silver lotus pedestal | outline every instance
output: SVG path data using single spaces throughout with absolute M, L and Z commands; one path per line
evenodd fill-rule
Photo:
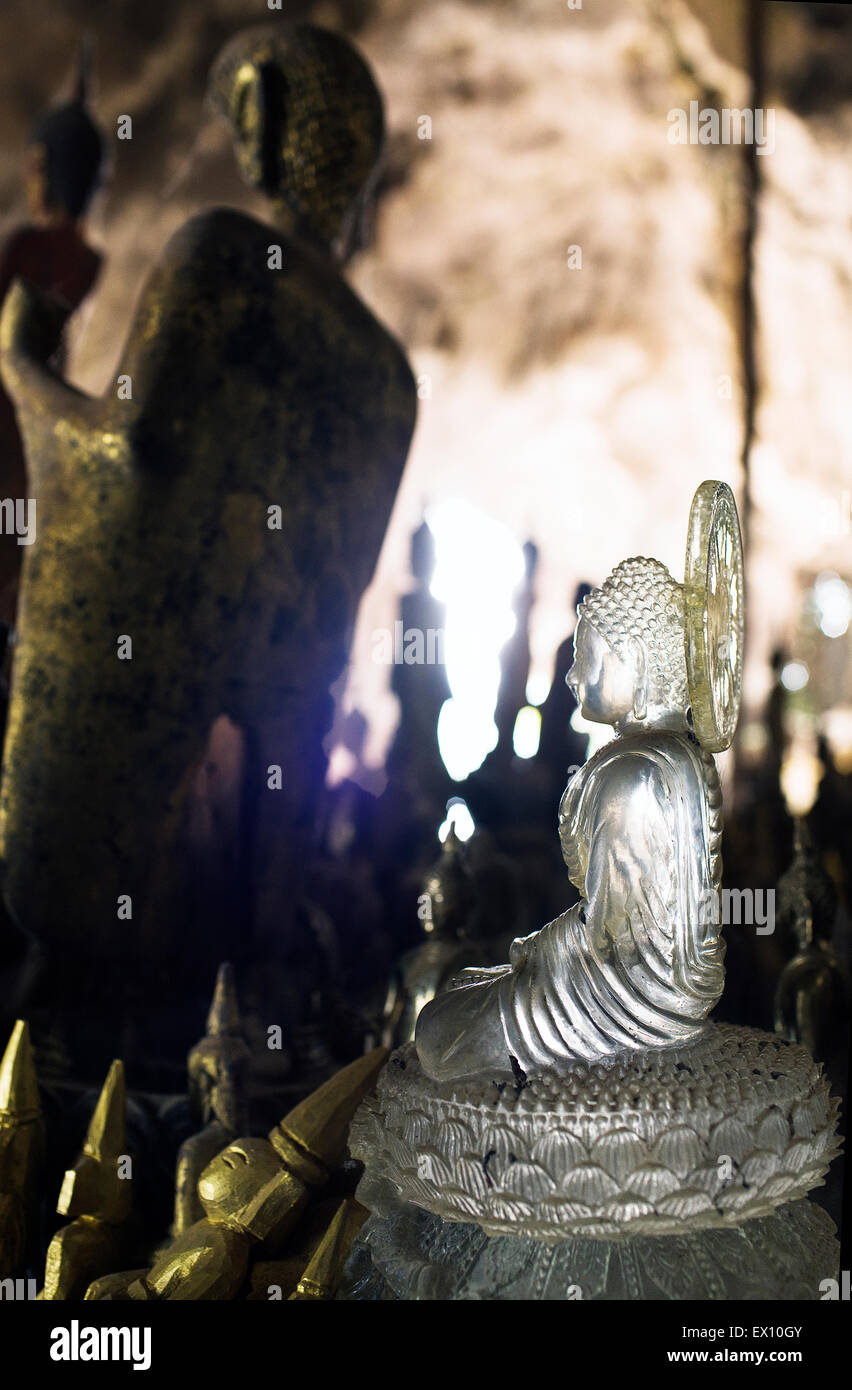
M 348 1299 L 819 1299 L 821 1281 L 837 1276 L 839 1249 L 832 1221 L 804 1195 L 820 1183 L 839 1146 L 835 1130 L 837 1105 L 819 1068 L 803 1048 L 750 1029 L 712 1024 L 691 1047 L 621 1054 L 612 1064 L 577 1065 L 514 1081 L 435 1082 L 423 1073 L 413 1045 L 394 1054 L 351 1129 L 350 1148 L 366 1165 L 358 1197 L 372 1212 L 350 1256 L 341 1296 Z

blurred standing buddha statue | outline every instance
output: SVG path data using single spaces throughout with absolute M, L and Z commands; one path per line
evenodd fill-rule
M 93 988 L 122 1008 L 113 988 L 120 982 L 137 995 L 213 968 L 233 944 L 234 924 L 217 902 L 197 906 L 204 874 L 179 851 L 194 783 L 211 727 L 224 715 L 245 736 L 241 802 L 246 847 L 240 862 L 239 935 L 259 954 L 273 954 L 292 926 L 327 765 L 323 744 L 334 710 L 329 687 L 342 670 L 360 596 L 372 576 L 406 457 L 416 410 L 416 389 L 404 353 L 344 281 L 339 268 L 352 248 L 383 144 L 382 101 L 365 63 L 344 39 L 312 27 L 283 25 L 242 32 L 225 48 L 211 75 L 212 104 L 230 124 L 241 169 L 274 206 L 274 227 L 227 207 L 201 213 L 175 233 L 148 277 L 118 371 L 132 381 L 132 399 L 86 398 L 49 370 L 40 351 L 44 305 L 21 284 L 12 287 L 0 327 L 3 373 L 18 407 L 39 504 L 39 540 L 26 555 L 21 619 L 0 810 L 5 899 L 16 923 L 50 950 L 55 968 L 76 968 L 81 992 Z M 117 921 L 119 896 L 133 908 Z
M 833 1077 L 845 1069 L 848 1033 L 849 983 L 846 969 L 830 944 L 837 904 L 836 891 L 822 864 L 806 821 L 798 818 L 794 824 L 794 857 L 791 866 L 778 882 L 779 917 L 781 921 L 791 920 L 798 948 L 781 973 L 775 994 L 775 1030 L 778 1035 L 804 1045 L 816 1060 L 826 1063 Z
M 0 256 L 0 307 L 17 277 L 47 296 L 61 311 L 63 321 L 77 310 L 93 289 L 101 270 L 101 255 L 87 241 L 84 218 L 100 184 L 104 163 L 104 141 L 87 108 L 90 76 L 89 47 L 83 44 L 71 99 L 53 107 L 34 124 L 27 150 L 25 176 L 29 221 L 12 233 Z M 29 495 L 24 449 L 12 402 L 0 382 L 0 496 L 22 501 Z M 0 621 L 14 625 L 18 577 L 22 556 L 19 538 L 6 522 L 0 532 Z M 59 337 L 51 345 L 54 365 L 61 362 L 64 345 Z

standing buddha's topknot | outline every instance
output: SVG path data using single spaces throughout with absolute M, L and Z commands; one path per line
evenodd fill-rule
M 684 646 L 684 591 L 662 563 L 652 558 L 634 557 L 619 563 L 600 588 L 593 589 L 578 610 L 581 617 L 591 623 L 619 657 L 630 663 L 629 640 L 637 637 L 645 646 L 651 672 L 671 707 L 685 710 L 689 701 Z

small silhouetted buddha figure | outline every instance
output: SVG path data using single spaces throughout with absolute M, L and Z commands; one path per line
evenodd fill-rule
M 387 760 L 387 772 L 414 792 L 445 799 L 451 785 L 439 752 L 437 730 L 441 707 L 451 694 L 446 673 L 444 646 L 445 607 L 430 591 L 435 565 L 435 546 L 432 534 L 425 520 L 411 537 L 411 568 L 417 586 L 401 598 L 398 634 L 402 640 L 395 643 L 394 660 L 391 673 L 391 687 L 400 704 L 400 720 Z
M 101 256 L 87 243 L 84 217 L 100 182 L 104 159 L 103 140 L 87 109 L 88 51 L 84 45 L 72 100 L 52 108 L 34 124 L 26 157 L 26 193 L 30 220 L 11 234 L 0 256 L 0 307 L 16 277 L 48 296 L 68 316 L 76 310 L 93 288 L 101 266 Z M 0 382 L 0 498 L 13 499 L 21 505 L 34 494 L 28 488 L 24 450 L 12 402 Z M 10 626 L 14 621 L 22 548 L 15 530 L 5 517 L 0 539 L 0 620 Z M 54 365 L 62 361 L 62 342 L 54 342 Z M 24 543 L 33 543 L 34 535 Z
M 571 719 L 578 706 L 574 690 L 566 679 L 574 658 L 573 634 L 561 643 L 557 651 L 550 691 L 541 708 L 541 731 L 536 760 L 544 766 L 548 774 L 548 785 L 555 791 L 551 801 L 558 797 L 565 784 L 567 774 L 571 775 L 586 761 L 588 737 L 576 732 L 571 725 Z M 580 583 L 575 594 L 574 605 L 576 611 L 591 591 L 591 585 Z
M 813 922 L 813 935 L 817 941 L 828 941 L 833 933 L 838 907 L 838 895 L 834 882 L 824 866 L 821 855 L 815 843 L 812 830 L 807 820 L 798 816 L 793 823 L 793 859 L 778 881 L 775 908 L 775 939 L 787 956 L 795 949 L 799 939 L 799 922 L 809 915 Z
M 516 621 L 515 629 L 500 653 L 501 675 L 494 718 L 498 733 L 498 741 L 493 756 L 502 761 L 511 761 L 514 752 L 513 737 L 518 712 L 527 703 L 526 688 L 530 667 L 530 617 L 535 599 L 534 583 L 538 560 L 538 550 L 533 541 L 527 541 L 523 547 L 525 569 L 523 578 L 514 597 L 513 605 Z
M 78 976 L 77 1001 L 92 990 L 104 1007 L 129 991 L 148 1017 L 152 990 L 175 995 L 237 943 L 265 958 L 285 942 L 299 902 L 326 766 L 323 740 L 333 720 L 331 685 L 343 668 L 360 596 L 372 576 L 404 464 L 416 413 L 416 388 L 403 351 L 343 280 L 339 270 L 375 171 L 383 136 L 382 101 L 363 59 L 342 38 L 308 26 L 277 26 L 241 33 L 223 52 L 211 76 L 212 102 L 231 126 L 241 170 L 270 200 L 274 226 L 225 207 L 198 214 L 174 235 L 148 276 L 115 377 L 124 389 L 86 398 L 48 370 L 41 354 L 46 311 L 42 300 L 20 284 L 12 288 L 0 326 L 2 369 L 18 409 L 39 500 L 39 537 L 26 558 L 0 810 L 5 900 L 16 923 L 49 947 L 54 964 Z M 246 845 L 240 921 L 218 938 L 206 916 L 185 909 L 192 895 L 179 845 L 210 729 L 221 715 L 242 732 Z
M 837 767 L 829 741 L 823 734 L 817 737 L 817 755 L 823 769 L 816 800 L 809 816 L 809 823 L 815 842 L 821 853 L 831 855 L 848 874 L 848 866 L 852 860 L 852 777 L 842 774 Z
M 846 970 L 828 942 L 836 913 L 837 897 L 830 879 L 823 868 L 806 823 L 798 818 L 794 830 L 794 862 L 779 882 L 777 919 L 782 925 L 792 916 L 798 949 L 781 973 L 775 994 L 775 1032 L 789 1040 L 802 1043 L 815 1059 L 835 1068 L 848 1043 L 849 984 Z
M 477 823 L 496 833 L 502 833 L 512 824 L 535 822 L 541 797 L 540 766 L 535 761 L 515 758 L 514 734 L 519 711 L 527 704 L 526 689 L 530 666 L 529 620 L 534 602 L 534 581 L 539 552 L 533 542 L 529 541 L 523 546 L 524 574 L 513 596 L 514 630 L 500 651 L 500 679 L 494 715 L 497 737 L 496 744 L 479 768 L 471 774 L 465 785 L 465 798 L 470 806 Z M 552 825 L 552 801 L 550 821 Z
M 738 818 L 730 854 L 726 856 L 726 863 L 739 858 L 747 863 L 747 873 L 761 877 L 769 883 L 777 880 L 784 866 L 789 862 L 793 848 L 792 822 L 781 784 L 782 767 L 789 739 L 786 724 L 788 694 L 781 677 L 787 657 L 784 651 L 778 647 L 771 655 L 772 684 L 765 708 L 764 722 L 767 738 L 766 750 L 749 787 L 747 782 L 741 789 L 748 797 L 747 807 L 743 808 L 750 845 L 735 844 L 737 834 L 742 840 L 743 814 Z
M 195 1120 L 200 1129 L 181 1145 L 177 1162 L 173 1234 L 178 1235 L 203 1215 L 197 1194 L 197 1180 L 208 1163 L 239 1134 L 246 1130 L 248 1118 L 248 1080 L 250 1052 L 242 1033 L 231 964 L 225 963 L 219 969 L 205 1037 L 192 1048 L 187 1059 L 190 1097 Z
M 617 735 L 571 779 L 561 801 L 559 821 L 563 856 L 581 900 L 537 932 L 512 942 L 509 965 L 464 971 L 420 1013 L 416 1030 L 417 1053 L 427 1074 L 441 1081 L 479 1074 L 512 1076 L 580 1059 L 594 1062 L 630 1048 L 683 1045 L 698 1037 L 706 1017 L 722 992 L 724 950 L 719 927 L 721 795 L 713 758 L 691 735 L 685 645 L 686 607 L 683 588 L 656 559 L 634 558 L 619 564 L 600 589 L 593 590 L 582 605 L 575 636 L 575 662 L 568 676 L 586 718 L 613 725 Z
M 788 693 L 782 679 L 782 673 L 787 660 L 787 653 L 782 649 L 777 647 L 772 653 L 770 661 L 773 679 L 765 710 L 765 723 L 768 740 L 770 761 L 779 773 L 789 741 L 789 737 L 786 726 L 786 713 L 788 701 Z
M 418 916 L 427 938 L 422 944 L 405 953 L 394 968 L 385 1005 L 382 1043 L 387 1046 L 397 1047 L 413 1040 L 416 1021 L 421 1008 L 433 998 L 459 970 L 482 957 L 482 943 L 475 940 L 472 934 L 476 920 L 476 893 L 464 846 L 451 828 L 443 845 L 440 857 L 426 876 L 418 903 Z

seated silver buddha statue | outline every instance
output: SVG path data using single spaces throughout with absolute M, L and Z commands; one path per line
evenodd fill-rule
M 580 1060 L 594 1062 L 631 1049 L 680 1047 L 696 1039 L 723 989 L 724 973 L 719 907 L 722 818 L 721 790 L 710 747 L 726 747 L 731 730 L 718 727 L 736 716 L 740 667 L 741 577 L 735 507 L 725 486 L 710 483 L 694 505 L 685 584 L 679 584 L 659 560 L 628 558 L 580 605 L 573 666 L 567 676 L 586 718 L 614 726 L 616 736 L 573 777 L 560 801 L 559 828 L 563 857 L 582 900 L 533 935 L 514 940 L 507 966 L 462 972 L 420 1013 L 415 1034 L 422 1070 L 439 1082 L 483 1074 L 515 1076 Z M 700 743 L 693 729 L 695 704 L 708 734 Z M 690 552 L 701 569 L 698 591 L 688 572 Z
M 349 1129 L 350 1152 L 365 1165 L 356 1196 L 371 1213 L 357 1240 L 342 1294 L 346 1298 L 558 1299 L 819 1298 L 821 1279 L 838 1268 L 840 1248 L 830 1218 L 804 1196 L 822 1181 L 838 1149 L 837 1108 L 822 1069 L 802 1046 L 760 1031 L 707 1019 L 723 988 L 723 945 L 720 937 L 721 793 L 712 755 L 730 746 L 740 705 L 743 623 L 742 553 L 735 499 L 727 484 L 708 479 L 695 492 L 689 518 L 682 585 L 655 559 L 627 559 L 580 606 L 570 681 L 587 718 L 612 725 L 616 736 L 575 775 L 560 801 L 559 830 L 564 859 L 582 900 L 538 932 L 513 941 L 506 966 L 461 972 L 419 1012 L 414 1039 L 393 1053 Z

